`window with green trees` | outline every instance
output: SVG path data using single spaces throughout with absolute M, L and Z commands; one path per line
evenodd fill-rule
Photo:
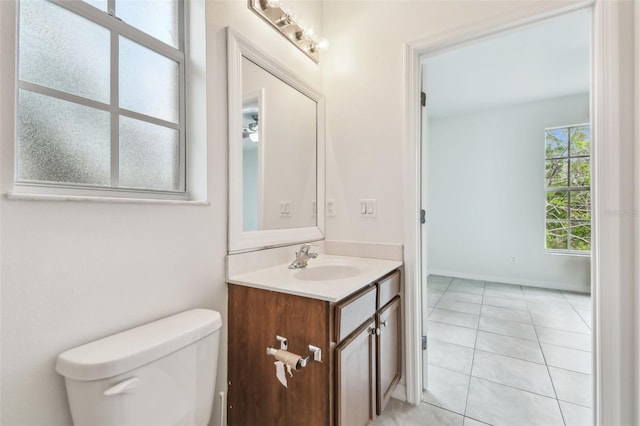
M 591 202 L 590 181 L 591 177 L 590 158 L 591 132 L 589 123 L 579 125 L 545 129 L 545 171 L 546 209 L 546 249 L 557 251 L 591 251 Z

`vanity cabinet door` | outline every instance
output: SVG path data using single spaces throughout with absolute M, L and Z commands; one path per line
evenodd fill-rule
M 362 426 L 374 424 L 375 386 L 375 343 L 376 331 L 375 322 L 372 317 L 347 339 L 342 342 L 335 350 L 336 373 L 336 422 L 338 426 Z
M 391 302 L 381 309 L 377 315 L 377 324 L 379 331 L 377 342 L 377 356 L 378 360 L 377 367 L 377 414 L 380 415 L 383 411 L 396 385 L 400 380 L 402 372 L 402 340 L 400 296 L 396 296 Z

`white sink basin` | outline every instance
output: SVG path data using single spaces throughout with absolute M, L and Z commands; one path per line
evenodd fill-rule
M 288 269 L 290 261 L 283 264 L 227 277 L 230 283 L 243 285 L 334 302 L 342 299 L 403 264 L 399 261 L 373 259 L 320 254 L 318 258 L 310 259 L 306 267 L 299 269 Z
M 297 279 L 305 281 L 323 281 L 344 279 L 354 277 L 362 273 L 362 269 L 355 266 L 343 264 L 328 264 L 326 265 L 318 265 L 314 266 L 310 265 L 295 272 L 294 277 Z

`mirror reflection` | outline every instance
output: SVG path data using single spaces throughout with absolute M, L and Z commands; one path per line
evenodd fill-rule
M 253 231 L 309 227 L 316 226 L 316 197 L 317 105 L 315 101 L 243 56 L 242 61 L 242 80 L 243 96 L 242 119 L 242 172 L 243 231 Z

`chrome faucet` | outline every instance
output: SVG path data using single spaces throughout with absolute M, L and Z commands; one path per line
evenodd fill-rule
M 300 248 L 298 252 L 296 252 L 296 259 L 289 265 L 289 269 L 298 269 L 306 267 L 309 260 L 313 258 L 317 258 L 318 253 L 309 253 L 310 247 L 317 245 L 305 243 Z

